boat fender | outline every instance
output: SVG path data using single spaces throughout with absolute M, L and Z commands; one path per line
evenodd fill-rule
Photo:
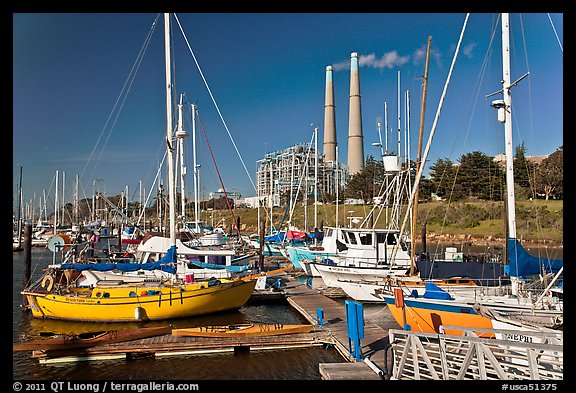
M 46 276 L 45 276 L 40 285 L 48 291 L 51 291 L 52 288 L 54 283 L 54 279 L 52 276 L 48 275 Z
M 135 310 L 135 315 L 134 313 L 135 320 L 137 320 L 139 321 L 143 319 L 143 313 L 144 311 L 142 307 L 136 307 Z

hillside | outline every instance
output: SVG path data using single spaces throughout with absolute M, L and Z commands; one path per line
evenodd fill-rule
M 421 234 L 422 226 L 426 222 L 426 233 L 429 238 L 448 238 L 452 241 L 469 241 L 473 239 L 482 239 L 501 243 L 505 236 L 506 227 L 504 221 L 505 211 L 503 202 L 473 201 L 456 203 L 436 202 L 419 203 L 418 208 L 417 235 Z M 558 245 L 563 245 L 563 200 L 527 200 L 516 202 L 517 235 L 521 240 L 532 242 L 542 242 Z M 201 219 L 207 225 L 223 227 L 227 231 L 231 231 L 233 222 L 239 217 L 243 233 L 257 233 L 258 209 L 237 208 L 233 210 L 234 219 L 227 209 L 204 210 L 201 214 Z M 340 226 L 349 226 L 354 217 L 360 222 L 367 216 L 372 208 L 372 205 L 339 205 L 338 219 Z M 309 205 L 305 211 L 304 206 L 299 206 L 294 209 L 292 225 L 304 230 L 306 221 L 310 230 L 314 228 L 314 207 Z M 327 226 L 336 226 L 336 206 L 331 204 L 322 204 L 317 207 L 317 223 L 320 228 Z M 285 208 L 275 207 L 272 211 L 274 227 L 278 227 L 284 218 L 284 228 L 290 214 Z M 146 226 L 157 225 L 156 208 L 148 208 L 146 214 Z M 383 227 L 386 221 L 386 208 L 376 212 L 377 219 L 374 226 Z M 89 217 L 89 201 L 82 200 L 80 204 L 80 217 Z M 260 208 L 261 221 L 266 217 L 266 229 L 270 228 L 270 211 Z M 188 212 L 190 221 L 194 206 L 190 206 Z M 68 214 L 65 223 L 69 223 L 72 215 Z M 112 203 L 117 203 L 116 197 L 110 197 Z M 405 217 L 402 211 L 401 220 Z
M 503 202 L 475 202 L 452 203 L 438 202 L 419 203 L 418 210 L 417 233 L 421 232 L 422 224 L 426 222 L 426 232 L 428 237 L 439 237 L 443 236 L 464 241 L 472 239 L 484 239 L 498 241 L 505 238 L 506 227 L 504 222 L 505 212 Z M 560 245 L 563 241 L 563 201 L 552 200 L 518 201 L 516 208 L 517 236 L 525 241 L 537 241 Z M 354 216 L 360 220 L 368 215 L 372 206 L 364 205 L 339 205 L 339 220 L 340 226 L 348 226 Z M 258 209 L 234 209 L 234 216 L 240 218 L 242 232 L 257 232 Z M 206 223 L 224 227 L 228 230 L 233 221 L 229 211 L 223 210 L 203 212 L 202 218 Z M 300 205 L 293 214 L 293 225 L 304 230 L 306 219 L 311 230 L 314 224 L 314 207 L 309 205 L 306 214 Z M 335 225 L 336 205 L 318 205 L 318 227 Z M 284 215 L 284 208 L 273 208 L 273 225 L 278 226 Z M 375 226 L 385 226 L 385 209 L 382 209 Z M 267 214 L 266 228 L 270 226 L 270 213 L 261 208 L 261 215 Z

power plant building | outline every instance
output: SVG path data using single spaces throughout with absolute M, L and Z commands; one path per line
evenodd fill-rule
M 283 206 L 290 197 L 296 201 L 297 194 L 300 201 L 303 195 L 314 198 L 317 178 L 317 201 L 322 202 L 334 203 L 336 192 L 336 180 L 340 185 L 340 190 L 345 184 L 348 177 L 347 170 L 343 168 L 337 169 L 334 161 L 326 161 L 323 153 L 318 155 L 318 174 L 316 178 L 316 159 L 314 147 L 298 144 L 280 151 L 267 153 L 263 159 L 257 161 L 257 189 L 259 199 L 267 206 L 280 206 L 283 197 Z M 326 200 L 329 195 L 330 199 Z
M 323 154 L 318 153 L 318 173 L 316 179 L 316 153 L 314 148 L 303 145 L 295 145 L 286 149 L 266 154 L 264 158 L 257 161 L 257 188 L 258 198 L 264 206 L 279 206 L 291 197 L 295 200 L 297 192 L 300 199 L 304 192 L 309 198 L 315 196 L 315 188 L 317 183 L 318 201 L 334 202 L 336 193 L 336 181 L 340 190 L 347 184 L 349 177 L 361 171 L 364 167 L 364 156 L 359 72 L 358 53 L 352 52 L 351 57 L 349 113 L 348 144 L 348 163 L 347 167 L 338 163 L 338 150 L 336 130 L 333 76 L 333 70 L 331 66 L 326 66 L 326 79 L 325 92 Z M 326 200 L 326 195 L 330 195 L 330 200 Z

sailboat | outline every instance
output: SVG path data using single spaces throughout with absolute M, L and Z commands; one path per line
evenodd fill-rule
M 563 268 L 563 260 L 541 260 L 528 254 L 516 237 L 515 203 L 514 190 L 512 141 L 511 88 L 520 81 L 511 83 L 510 74 L 509 31 L 509 15 L 503 12 L 501 19 L 502 29 L 503 73 L 502 88 L 503 100 L 494 100 L 491 105 L 498 110 L 498 120 L 505 124 L 507 207 L 508 237 L 507 241 L 508 251 L 508 269 L 511 281 L 511 295 L 483 296 L 450 295 L 438 287 L 427 283 L 427 291 L 421 296 L 403 293 L 401 286 L 393 288 L 394 292 L 382 295 L 399 326 L 415 331 L 439 333 L 441 325 L 451 325 L 477 328 L 546 329 L 552 327 L 558 329 L 563 328 L 563 300 L 552 296 L 548 292 L 554 281 L 561 275 Z M 536 297 L 523 294 L 521 288 L 523 282 L 522 277 L 541 273 L 543 271 L 555 273 L 553 281 Z M 497 315 L 505 317 L 515 322 L 505 322 Z
M 138 282 L 125 282 L 119 277 L 114 280 L 108 279 L 92 281 L 81 271 L 62 267 L 49 267 L 39 279 L 27 287 L 21 292 L 25 297 L 34 318 L 39 318 L 93 322 L 117 322 L 161 320 L 194 316 L 239 309 L 246 304 L 253 292 L 256 285 L 256 280 L 227 279 L 218 279 L 191 282 L 176 275 L 177 254 L 175 200 L 175 177 L 173 152 L 172 105 L 171 51 L 170 44 L 170 16 L 167 12 L 164 16 L 165 34 L 166 91 L 166 136 L 168 159 L 170 217 L 170 246 L 161 260 L 138 266 L 138 270 L 149 269 L 157 269 L 173 273 L 171 279 L 145 280 Z
M 337 228 L 343 241 L 337 241 L 340 250 L 345 252 L 331 257 L 332 263 L 324 261 L 313 261 L 309 264 L 318 272 L 326 286 L 335 287 L 341 287 L 340 282 L 355 281 L 376 281 L 391 275 L 404 275 L 410 267 L 410 256 L 412 245 L 410 237 L 402 233 L 399 224 L 399 220 L 403 204 L 409 199 L 411 186 L 410 181 L 411 170 L 408 164 L 403 165 L 400 144 L 400 133 L 398 139 L 398 149 L 396 154 L 383 154 L 382 157 L 386 180 L 378 197 L 374 198 L 375 202 L 373 207 L 358 228 Z M 369 227 L 370 221 L 377 222 L 384 211 L 387 226 L 383 228 Z

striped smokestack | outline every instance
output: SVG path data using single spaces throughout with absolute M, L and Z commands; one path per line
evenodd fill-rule
M 360 89 L 358 58 L 358 54 L 354 52 L 351 55 L 350 91 L 349 123 L 348 140 L 348 169 L 350 175 L 354 175 L 363 169 L 364 165 L 363 139 L 362 128 Z
M 326 85 L 325 102 L 324 125 L 324 141 L 323 145 L 324 149 L 325 160 L 335 162 L 336 160 L 336 148 L 337 144 L 335 122 L 335 116 L 334 93 L 332 73 L 332 66 L 326 66 Z

